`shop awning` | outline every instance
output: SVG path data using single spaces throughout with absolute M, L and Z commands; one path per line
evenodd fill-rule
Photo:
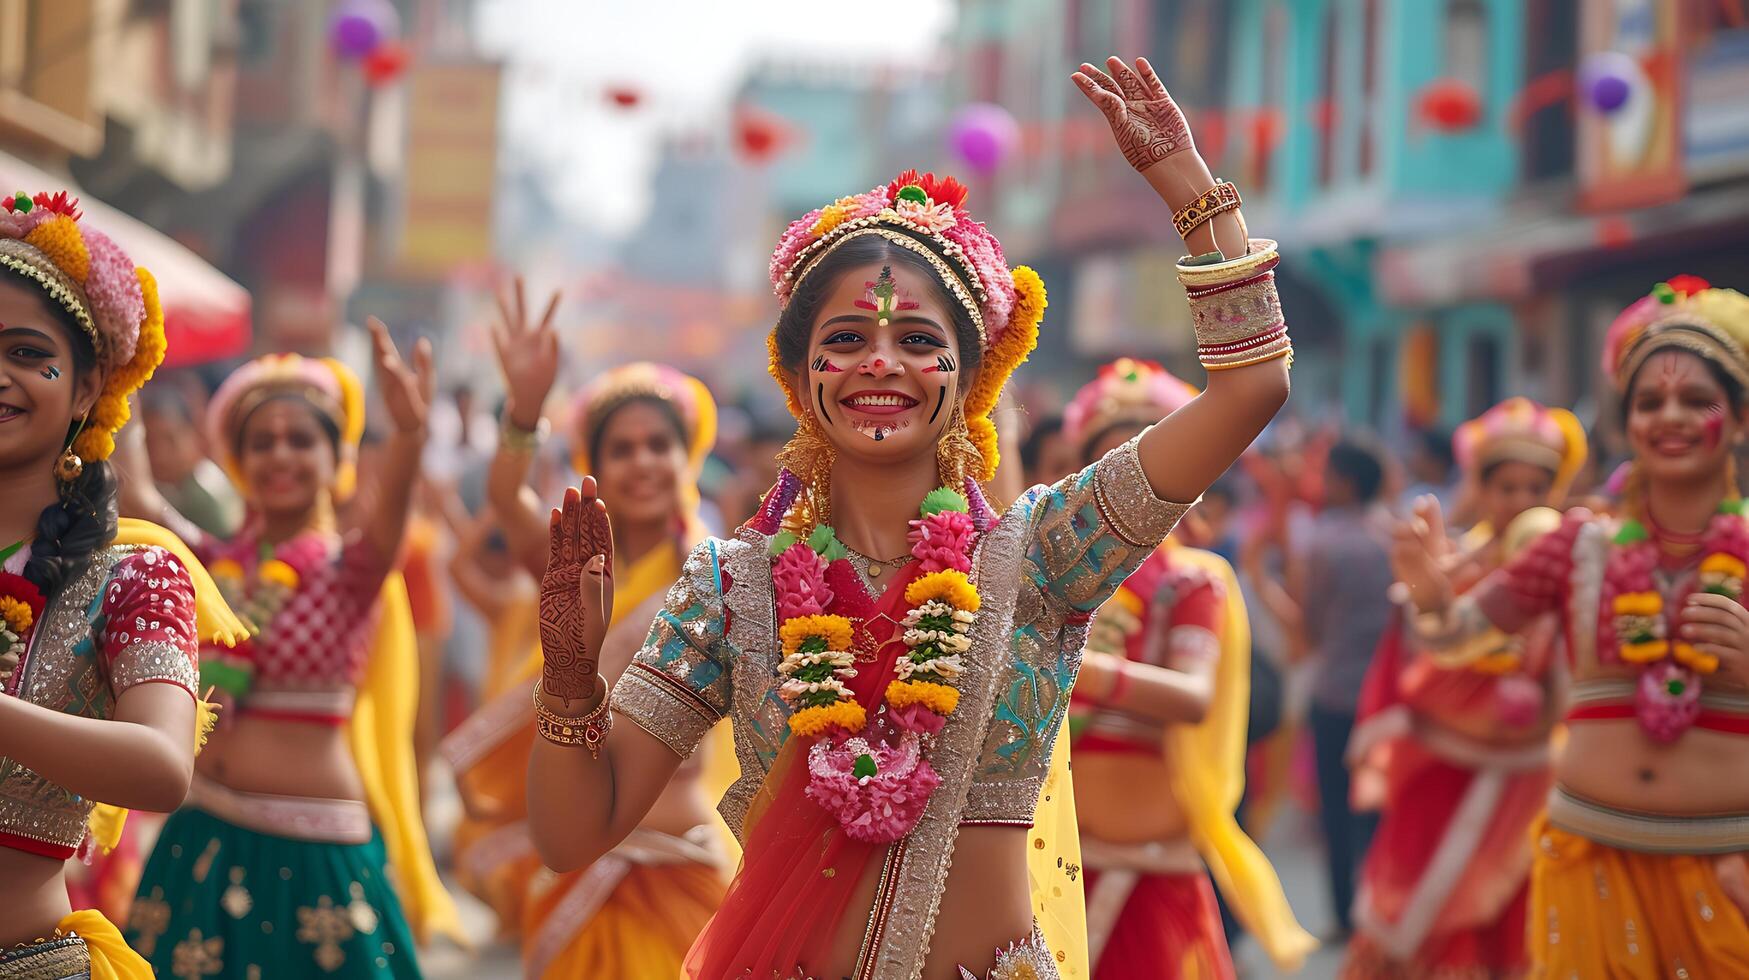
M 246 354 L 251 341 L 251 300 L 249 292 L 184 246 L 164 234 L 81 191 L 67 179 L 54 176 L 5 153 L 0 153 L 0 193 L 66 190 L 79 198 L 84 219 L 110 236 L 137 264 L 149 270 L 157 280 L 165 315 L 168 346 L 165 367 L 187 366 Z

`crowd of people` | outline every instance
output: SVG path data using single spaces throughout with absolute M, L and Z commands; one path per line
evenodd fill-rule
M 1568 411 L 1513 397 L 1450 433 L 1420 432 L 1404 464 L 1367 436 L 1274 419 L 1287 399 L 1292 346 L 1273 282 L 1277 243 L 1248 235 L 1237 189 L 1210 176 L 1180 112 L 1145 61 L 1110 60 L 1073 76 L 1187 244 L 1178 272 L 1197 328 L 1200 387 L 1132 357 L 1104 366 L 1052 417 L 1002 396 L 1046 320 L 1044 283 L 1008 260 L 955 179 L 912 172 L 799 217 L 777 244 L 769 371 L 793 418 L 780 435 L 717 403 L 708 385 L 671 366 L 641 362 L 601 371 L 561 406 L 559 297 L 505 287 L 493 336 L 503 397 L 493 419 L 468 387 L 438 394 L 429 343 L 403 353 L 374 319 L 369 385 L 340 361 L 280 353 L 248 360 L 209 391 L 189 372 L 156 377 L 165 339 L 155 284 L 63 194 L 10 199 L 0 217 L 0 478 L 6 490 L 0 629 L 0 977 L 419 977 L 418 946 L 465 936 L 426 831 L 434 784 L 451 772 L 464 812 L 442 851 L 451 880 L 487 903 L 530 977 L 1233 977 L 1232 943 L 1248 936 L 1286 973 L 1316 949 L 1254 836 L 1309 772 L 1346 977 L 1749 976 L 1749 800 L 1730 760 L 1749 727 L 1749 540 L 1734 464 L 1749 433 L 1749 298 L 1687 277 L 1657 284 L 1613 323 L 1603 346 L 1627 453 L 1614 472 L 1595 465 L 1584 425 Z

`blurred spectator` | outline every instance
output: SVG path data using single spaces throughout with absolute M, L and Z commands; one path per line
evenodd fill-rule
M 1430 427 L 1416 432 L 1407 465 L 1407 483 L 1399 500 L 1399 507 L 1406 513 L 1418 497 L 1430 494 L 1439 500 L 1443 511 L 1452 515 L 1456 504 L 1458 474 L 1454 452 L 1452 431 L 1441 427 Z
M 203 530 L 218 537 L 229 537 L 243 521 L 243 503 L 223 470 L 206 455 L 192 399 L 183 383 L 154 383 L 141 389 L 140 402 L 153 481 L 168 503 Z
M 1289 585 L 1300 609 L 1307 651 L 1315 672 L 1309 714 L 1314 743 L 1322 828 L 1326 841 L 1331 893 L 1340 933 L 1350 933 L 1354 878 L 1378 821 L 1375 814 L 1356 814 L 1351 808 L 1345 754 L 1367 668 L 1391 612 L 1386 592 L 1392 582 L 1388 553 L 1390 514 L 1380 501 L 1385 463 L 1371 447 L 1346 440 L 1330 448 L 1324 470 L 1324 504 L 1296 551 Z
M 1049 415 L 1038 419 L 1031 426 L 1020 446 L 1020 454 L 1026 486 L 1053 484 L 1065 476 L 1079 469 L 1079 448 L 1069 444 L 1063 433 L 1063 418 L 1059 415 Z

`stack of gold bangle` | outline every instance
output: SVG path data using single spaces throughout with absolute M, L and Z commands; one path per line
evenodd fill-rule
M 1280 260 L 1276 242 L 1265 239 L 1252 239 L 1249 253 L 1239 258 L 1211 265 L 1178 264 L 1178 277 L 1186 289 L 1201 362 L 1208 371 L 1236 369 L 1284 357 L 1291 359 L 1293 350 L 1273 280 L 1273 269 Z
M 543 416 L 533 430 L 525 430 L 517 426 L 506 413 L 500 420 L 500 444 L 507 452 L 526 454 L 535 452 L 545 441 L 550 433 L 550 422 Z
M 598 705 L 582 716 L 573 718 L 560 715 L 548 708 L 542 699 L 542 683 L 537 679 L 533 689 L 533 701 L 537 715 L 537 730 L 542 737 L 555 744 L 567 746 L 581 745 L 588 748 L 592 756 L 598 760 L 601 748 L 612 725 L 608 694 L 598 675 L 598 685 L 604 689 Z

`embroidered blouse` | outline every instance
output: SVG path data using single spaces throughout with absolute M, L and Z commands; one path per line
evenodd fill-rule
M 1133 440 L 1052 487 L 1036 486 L 1011 506 L 978 542 L 972 575 L 983 597 L 963 690 L 990 693 L 965 698 L 938 738 L 931 760 L 947 785 L 969 777 L 960 822 L 1031 825 L 1059 725 L 1063 722 L 1092 614 L 1161 542 L 1191 505 L 1162 501 L 1153 496 Z M 686 758 L 717 721 L 732 715 L 741 775 L 719 805 L 730 828 L 740 835 L 749 805 L 788 736 L 789 707 L 781 697 L 769 538 L 744 526 L 732 540 L 708 539 L 691 554 L 637 657 L 613 690 L 614 708 Z
M 53 710 L 100 719 L 112 718 L 120 695 L 140 684 L 162 682 L 195 694 L 198 643 L 193 588 L 188 573 L 174 556 L 158 547 L 114 546 L 98 551 L 82 573 L 62 587 L 31 630 L 27 648 L 7 683 L 5 693 Z M 58 859 L 71 858 L 83 840 L 93 803 L 8 758 L 0 758 L 0 845 Z

